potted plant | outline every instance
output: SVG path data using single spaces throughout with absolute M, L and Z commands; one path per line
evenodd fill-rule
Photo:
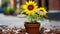
M 9 12 L 7 11 L 7 7 L 5 7 L 3 8 L 4 14 L 5 15 L 9 15 Z
M 47 12 L 45 9 L 45 8 L 42 7 L 38 8 L 38 7 L 34 1 L 28 1 L 30 2 L 25 2 L 27 3 L 23 5 L 25 6 L 21 7 L 24 9 L 24 13 L 28 14 L 27 15 L 28 20 L 26 21 L 24 25 L 26 30 L 29 34 L 39 34 L 39 29 L 41 25 L 39 21 L 38 23 L 38 20 L 43 20 L 44 19 L 44 15 L 45 17 Z
M 21 13 L 21 10 L 17 8 L 15 12 L 16 12 L 17 15 Z
M 8 11 L 10 15 L 13 15 L 14 13 L 14 8 L 10 6 L 7 7 L 7 13 Z
M 6 7 L 3 8 L 5 16 L 6 15 L 13 15 L 14 13 L 14 8 L 10 6 Z

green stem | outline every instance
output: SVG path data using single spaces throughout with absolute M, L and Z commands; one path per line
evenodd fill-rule
M 33 22 L 32 19 L 31 17 L 31 22 Z

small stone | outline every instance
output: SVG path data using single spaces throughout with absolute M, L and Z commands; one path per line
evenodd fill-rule
M 24 33 L 27 34 L 29 33 Z

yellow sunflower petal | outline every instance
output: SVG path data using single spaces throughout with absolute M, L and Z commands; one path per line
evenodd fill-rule
M 28 4 L 28 2 L 25 3 Z

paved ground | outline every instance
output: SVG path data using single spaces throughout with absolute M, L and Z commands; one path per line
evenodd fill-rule
M 20 27 L 24 26 L 24 21 L 26 21 L 26 18 L 19 18 L 15 16 L 8 16 L 1 14 L 0 15 L 0 25 L 8 25 L 8 27 L 12 27 L 17 26 L 15 27 Z M 42 25 L 43 26 L 49 28 L 57 28 L 58 29 L 59 28 L 60 30 L 60 21 L 56 21 L 46 20 L 45 21 L 41 22 L 43 21 L 40 21 Z
M 0 24 L 5 25 L 9 25 L 9 27 L 15 27 L 13 26 L 20 27 L 18 26 L 22 27 L 24 23 L 24 20 L 25 22 L 26 18 L 20 18 L 12 16 L 6 16 L 2 14 L 0 14 Z

